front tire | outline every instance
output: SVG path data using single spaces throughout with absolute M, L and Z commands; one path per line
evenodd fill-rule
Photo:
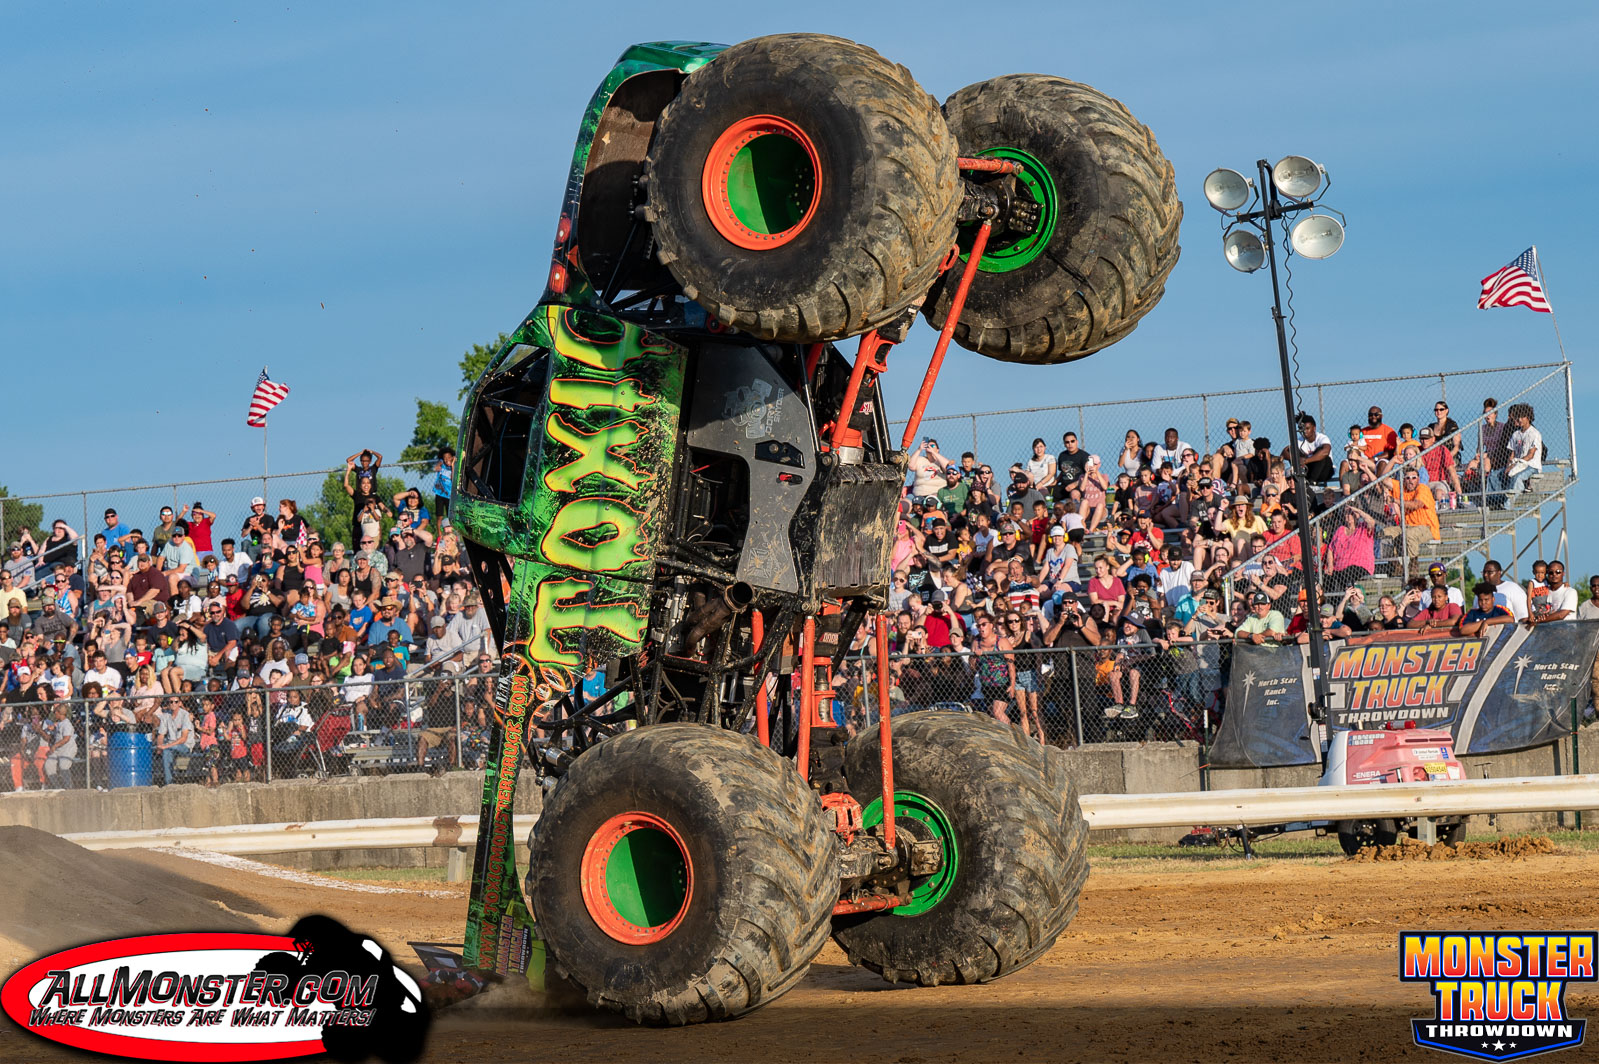
M 753 39 L 729 48 L 690 76 L 661 116 L 648 157 L 648 211 L 660 258 L 690 297 L 722 324 L 764 339 L 805 343 L 853 336 L 890 321 L 926 293 L 955 238 L 955 220 L 961 194 L 954 139 L 934 101 L 905 69 L 857 42 L 816 34 L 782 34 Z
M 1018 729 L 987 718 L 967 714 L 926 712 L 893 719 L 894 780 L 899 802 L 935 836 L 950 830 L 954 838 L 940 874 L 912 884 L 912 904 L 899 911 L 835 918 L 833 936 L 852 962 L 892 981 L 929 985 L 988 982 L 1026 966 L 1050 948 L 1074 915 L 1088 870 L 1086 851 L 1087 827 L 1061 750 L 1040 745 Z M 875 730 L 854 739 L 846 750 L 845 775 L 854 798 L 866 806 L 881 795 L 880 744 Z M 951 875 L 948 862 L 952 850 L 956 864 Z
M 697 724 L 672 723 L 647 726 L 602 742 L 578 757 L 546 802 L 530 841 L 529 902 L 546 945 L 548 968 L 583 990 L 590 1003 L 645 1024 L 676 1025 L 734 1018 L 769 1002 L 796 985 L 827 938 L 829 914 L 837 898 L 838 875 L 832 834 L 823 821 L 820 805 L 790 764 L 748 737 Z
M 1087 85 L 1048 75 L 1015 73 L 968 86 L 947 99 L 943 110 L 965 156 L 993 156 L 1021 163 L 1017 194 L 1032 200 L 1041 210 L 1036 232 L 1025 236 L 997 235 L 982 259 L 952 338 L 963 347 L 1000 360 L 1038 365 L 1061 363 L 1091 354 L 1125 337 L 1163 295 L 1165 282 L 1179 257 L 1178 232 L 1182 213 L 1173 170 L 1148 130 L 1120 102 Z M 934 328 L 944 325 L 961 271 L 958 266 L 939 279 L 923 308 Z M 972 227 L 962 227 L 962 247 L 969 246 Z

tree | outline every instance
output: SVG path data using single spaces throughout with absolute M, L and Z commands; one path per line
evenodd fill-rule
M 400 455 L 400 462 L 432 462 L 438 458 L 443 447 L 454 447 L 458 437 L 459 419 L 447 405 L 418 398 L 416 418 L 411 441 Z
M 14 499 L 4 485 L 0 485 L 0 514 L 0 540 L 8 543 L 16 539 L 24 528 L 28 529 L 35 541 L 42 541 L 45 535 L 41 525 L 44 506 L 40 504 Z
M 463 353 L 459 363 L 463 384 L 458 393 L 458 399 L 464 399 L 472 387 L 485 371 L 493 357 L 509 340 L 509 336 L 502 331 L 490 345 L 474 344 L 471 349 Z
M 360 546 L 350 539 L 353 512 L 352 501 L 343 488 L 343 470 L 326 476 L 318 497 L 307 505 L 300 506 L 299 513 L 321 536 L 324 546 L 330 548 L 335 541 L 345 543 L 352 554 Z M 375 488 L 380 500 L 392 509 L 392 497 L 407 488 L 403 480 L 379 474 Z M 385 534 L 393 523 L 386 519 L 381 530 Z

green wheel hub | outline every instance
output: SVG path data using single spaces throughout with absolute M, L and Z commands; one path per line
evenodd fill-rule
M 606 889 L 613 906 L 624 919 L 635 925 L 648 928 L 665 924 L 681 909 L 687 890 L 687 865 L 675 841 L 663 831 L 646 827 L 630 832 L 619 840 L 606 862 L 605 875 Z
M 804 147 L 793 139 L 779 134 L 765 134 L 743 146 L 734 157 L 727 177 L 727 192 L 731 210 L 742 224 L 757 233 L 770 235 L 784 232 L 797 226 L 805 216 L 814 196 L 816 175 Z
M 928 876 L 912 878 L 911 902 L 891 909 L 896 916 L 909 917 L 925 913 L 937 906 L 949 892 L 957 876 L 959 864 L 959 852 L 952 823 L 940 806 L 929 798 L 917 792 L 896 790 L 894 795 L 896 823 L 906 820 L 914 820 L 925 826 L 943 845 L 944 861 L 937 871 Z M 868 829 L 883 823 L 882 798 L 878 797 L 862 810 L 862 826 Z
M 1035 231 L 1030 234 L 1001 233 L 990 240 L 979 263 L 979 271 L 987 273 L 1005 273 L 1028 265 L 1048 248 L 1058 217 L 1059 205 L 1054 181 L 1045 166 L 1033 155 L 1020 149 L 1005 147 L 995 147 L 977 153 L 978 157 L 1005 159 L 1022 165 L 1015 177 L 1019 192 L 1029 195 L 1040 207 L 1040 218 Z M 976 223 L 963 226 L 958 242 L 963 250 L 962 261 L 966 260 L 977 227 Z

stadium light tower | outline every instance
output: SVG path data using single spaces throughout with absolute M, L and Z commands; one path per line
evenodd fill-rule
M 1311 540 L 1308 512 L 1310 496 L 1301 449 L 1286 333 L 1279 286 L 1273 227 L 1280 219 L 1293 252 L 1312 259 L 1327 259 L 1343 245 L 1344 229 L 1339 212 L 1315 213 L 1315 194 L 1322 189 L 1326 171 L 1306 156 L 1288 155 L 1269 167 L 1265 159 L 1257 160 L 1258 184 L 1237 171 L 1223 168 L 1212 171 L 1203 182 L 1206 200 L 1227 219 L 1223 234 L 1223 255 L 1233 268 L 1248 274 L 1268 265 L 1273 287 L 1273 313 L 1278 347 L 1294 481 L 1298 499 L 1297 526 L 1306 598 L 1307 633 L 1314 687 L 1311 716 L 1318 723 L 1324 720 L 1328 704 L 1327 651 L 1320 624 L 1320 602 L 1315 549 Z M 1300 215 L 1289 231 L 1287 218 Z

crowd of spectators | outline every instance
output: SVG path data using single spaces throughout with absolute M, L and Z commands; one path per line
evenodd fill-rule
M 373 491 L 383 456 L 368 450 L 347 459 L 344 485 L 352 500 L 350 535 L 329 541 L 301 516 L 296 500 L 253 498 L 247 512 L 226 520 L 197 501 L 176 511 L 164 505 L 145 526 L 107 508 L 103 527 L 86 536 L 59 518 L 40 542 L 26 528 L 9 545 L 0 580 L 0 758 L 9 763 L 12 789 L 83 781 L 83 763 L 105 758 L 110 733 L 123 728 L 150 734 L 158 782 L 171 782 L 180 758 L 190 778 L 209 782 L 260 777 L 270 756 L 276 775 L 304 771 L 335 735 L 384 729 L 411 730 L 419 764 L 432 748 L 481 750 L 497 652 L 481 600 L 471 583 L 460 541 L 445 515 L 455 456 L 446 448 L 435 467 L 433 513 L 415 488 L 382 499 Z M 470 687 L 457 737 L 457 695 L 449 683 L 407 683 L 432 676 L 461 676 Z
M 1296 440 L 1279 450 L 1246 420 L 1228 418 L 1223 443 L 1202 454 L 1173 426 L 1150 440 L 1130 428 L 1121 441 L 1084 441 L 1068 430 L 1054 455 L 1043 438 L 1003 470 L 968 452 L 951 459 L 930 437 L 914 452 L 892 553 L 892 704 L 902 708 L 954 703 L 1013 721 L 1043 741 L 1074 742 L 1111 737 L 1197 737 L 1195 721 L 1220 717 L 1231 641 L 1308 640 L 1298 520 L 1344 503 L 1314 544 L 1326 588 L 1336 590 L 1314 621 L 1330 636 L 1405 625 L 1453 628 L 1562 619 L 1577 610 L 1557 562 L 1521 589 L 1490 562 L 1482 576 L 1499 612 L 1470 611 L 1440 564 L 1393 595 L 1367 595 L 1361 583 L 1401 551 L 1417 559 L 1439 538 L 1439 512 L 1481 504 L 1500 509 L 1542 469 L 1545 453 L 1529 404 L 1510 405 L 1504 424 L 1491 397 L 1478 424 L 1464 434 L 1440 401 L 1431 422 L 1390 427 L 1377 405 L 1337 449 L 1309 415 L 1299 414 Z M 154 514 L 145 531 L 107 508 L 103 528 L 85 536 L 58 518 L 41 540 L 22 529 L 0 568 L 0 749 L 16 789 L 62 782 L 86 759 L 105 758 L 108 734 L 119 726 L 151 733 L 162 781 L 185 759 L 209 782 L 259 776 L 269 755 L 300 764 L 325 745 L 324 720 L 336 716 L 348 730 L 412 729 L 417 760 L 463 739 L 435 696 L 421 709 L 388 694 L 419 674 L 459 675 L 486 684 L 497 653 L 447 512 L 456 455 L 446 448 L 435 465 L 431 499 L 413 487 L 386 498 L 376 489 L 384 456 L 368 449 L 346 459 L 342 484 L 352 503 L 348 539 L 326 537 L 302 518 L 295 499 L 253 499 L 247 513 L 224 519 L 198 502 Z M 864 710 L 874 679 L 865 668 L 835 676 L 843 702 Z M 481 748 L 487 730 L 478 707 L 460 721 L 470 748 Z M 1291 446 L 1300 452 L 1311 488 L 1303 499 L 1291 478 Z M 63 699 L 89 699 L 89 718 L 56 705 Z
M 1313 621 L 1329 636 L 1400 625 L 1495 624 L 1495 619 L 1433 612 L 1431 585 L 1449 586 L 1441 563 L 1394 595 L 1367 597 L 1360 580 L 1399 571 L 1399 551 L 1418 559 L 1439 539 L 1438 512 L 1484 505 L 1499 509 L 1542 468 L 1545 452 L 1529 404 L 1511 405 L 1505 425 L 1491 397 L 1468 438 L 1440 400 L 1431 422 L 1390 427 L 1380 406 L 1369 407 L 1365 426 L 1351 426 L 1339 453 L 1309 414 L 1298 414 L 1296 440 L 1309 488 L 1302 499 L 1292 477 L 1292 453 L 1255 434 L 1249 421 L 1229 417 L 1221 446 L 1202 454 L 1174 426 L 1149 440 L 1134 428 L 1102 454 L 1068 429 L 1056 454 L 1038 437 L 1026 455 L 1002 468 L 967 453 L 949 456 L 929 437 L 914 452 L 892 556 L 894 626 L 891 703 L 908 709 L 944 702 L 989 712 L 1045 739 L 1076 741 L 1113 735 L 1181 737 L 1194 719 L 1216 719 L 1223 708 L 1229 642 L 1308 641 L 1299 521 L 1343 502 L 1337 521 L 1318 522 L 1314 547 L 1325 586 L 1338 590 Z M 1516 621 L 1542 616 L 1505 604 L 1528 597 L 1492 562 L 1483 577 Z M 841 682 L 856 707 L 868 705 L 872 677 L 864 671 Z M 1090 704 L 1079 734 L 1076 710 Z

